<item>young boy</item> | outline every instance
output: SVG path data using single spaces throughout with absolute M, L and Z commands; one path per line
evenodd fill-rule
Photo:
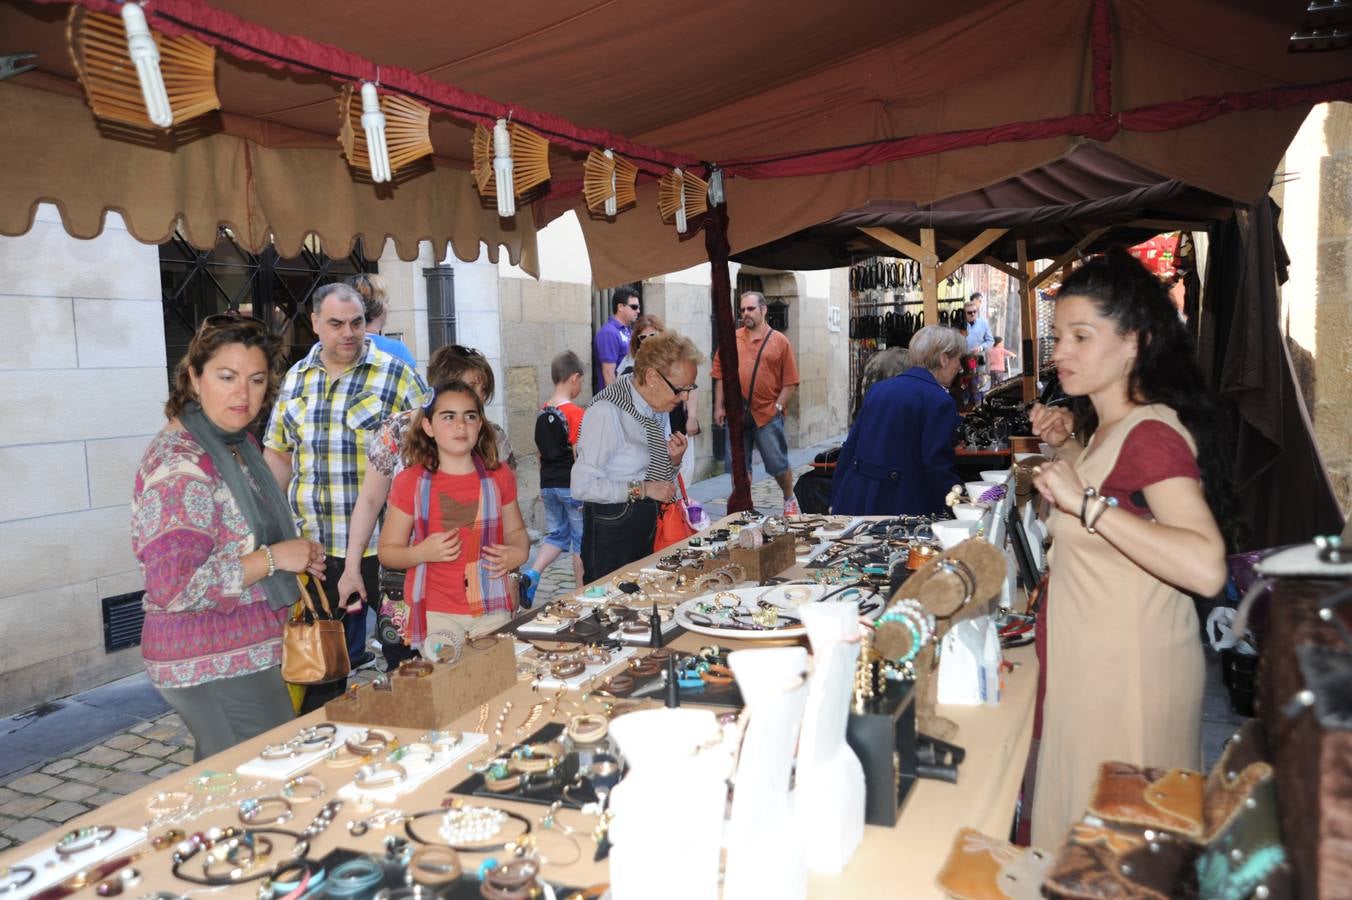
M 532 566 L 525 574 L 523 606 L 532 605 L 540 580 L 540 574 L 562 554 L 571 552 L 576 586 L 580 588 L 584 583 L 583 568 L 580 553 L 583 523 L 582 503 L 573 501 L 570 494 L 571 469 L 584 411 L 572 401 L 581 393 L 584 369 L 576 353 L 567 350 L 554 358 L 551 364 L 551 375 L 554 386 L 553 394 L 537 416 L 535 438 L 540 464 L 540 495 L 545 507 L 547 534 Z

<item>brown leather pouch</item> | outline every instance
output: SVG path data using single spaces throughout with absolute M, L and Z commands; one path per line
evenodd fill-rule
M 1139 767 L 1117 762 L 1105 762 L 1100 765 L 1098 777 L 1089 803 L 1088 814 L 1110 822 L 1169 832 L 1200 843 L 1204 835 L 1203 808 L 1204 779 L 1200 773 L 1184 769 L 1163 769 Z
M 1052 863 L 1052 855 L 1037 848 L 1025 848 L 993 838 L 969 828 L 961 828 L 957 834 L 945 862 L 936 879 L 936 883 L 947 896 L 956 900 L 1035 900 L 1041 896 L 1042 883 Z
M 1143 900 L 1173 900 L 1195 894 L 1191 864 L 1197 849 L 1188 841 L 1163 831 L 1113 823 L 1088 817 L 1073 827 L 1042 887 L 1046 897 L 1082 900 L 1105 900 L 1109 898 L 1139 898 Z

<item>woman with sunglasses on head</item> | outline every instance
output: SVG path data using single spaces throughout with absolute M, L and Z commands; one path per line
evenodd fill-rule
M 1113 760 L 1148 767 L 1198 769 L 1202 761 L 1200 726 L 1205 676 L 1199 625 L 1192 596 L 1214 596 L 1226 582 L 1225 543 L 1217 523 L 1224 506 L 1224 456 L 1213 427 L 1215 417 L 1187 334 L 1159 281 L 1126 251 L 1116 250 L 1082 265 L 1065 280 L 1055 300 L 1054 360 L 1063 390 L 1073 398 L 1070 409 L 1035 406 L 1030 415 L 1033 431 L 1056 448 L 1056 459 L 1035 469 L 1034 486 L 1055 507 L 1047 522 L 1054 541 L 1049 558 L 1050 581 L 1038 637 L 1045 645 L 1043 724 L 1032 820 L 1034 845 L 1055 847 L 1085 810 L 1100 761 Z
M 385 506 L 393 479 L 406 467 L 406 435 L 419 410 L 408 410 L 390 417 L 380 427 L 367 449 L 368 466 L 349 527 L 348 555 L 339 583 L 340 596 L 347 597 L 358 594 L 367 599 L 359 568 L 363 551 Z M 479 350 L 454 344 L 443 346 L 433 353 L 428 365 L 427 380 L 430 385 L 458 382 L 468 385 L 486 406 L 494 396 L 495 380 L 491 366 Z M 409 655 L 400 636 L 405 621 L 393 604 L 382 603 L 378 615 L 377 631 L 388 666 L 393 666 Z M 484 426 L 493 432 L 497 458 L 507 465 L 509 474 L 517 469 L 516 457 L 504 429 L 484 418 Z
M 280 672 L 283 624 L 299 593 L 298 572 L 323 578 L 323 546 L 297 537 L 295 518 L 286 498 L 267 468 L 255 438 L 246 431 L 276 394 L 280 343 L 258 319 L 213 315 L 198 329 L 177 369 L 165 412 L 169 422 L 154 437 L 138 468 L 133 486 L 131 544 L 146 576 L 141 650 L 151 681 L 189 727 L 194 739 L 197 761 L 270 729 L 294 717 L 290 697 Z
M 584 417 L 571 477 L 571 497 L 584 502 L 584 525 L 582 551 L 585 578 L 589 583 L 653 552 L 659 502 L 670 502 L 676 495 L 675 476 L 688 445 L 685 434 L 671 430 L 668 413 L 693 390 L 701 354 L 691 341 L 671 330 L 646 338 L 636 355 L 634 373 L 619 378 L 593 398 Z

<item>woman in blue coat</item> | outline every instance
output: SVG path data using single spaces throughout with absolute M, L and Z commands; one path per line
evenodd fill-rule
M 959 422 L 956 405 L 948 390 L 959 369 L 966 346 L 962 334 L 944 326 L 928 326 L 915 333 L 908 348 L 912 368 L 871 387 L 838 459 L 832 485 L 830 506 L 832 514 L 857 515 L 931 514 L 943 511 L 945 495 L 957 480 L 953 439 Z

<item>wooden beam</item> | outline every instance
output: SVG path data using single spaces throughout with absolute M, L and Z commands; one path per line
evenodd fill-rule
M 963 265 L 981 253 L 993 243 L 1007 233 L 1008 229 L 998 228 L 984 230 L 976 237 L 961 247 L 938 268 L 937 278 L 941 281 L 955 272 Z
M 1154 229 L 1160 232 L 1185 231 L 1207 231 L 1210 223 L 1192 221 L 1157 219 L 1139 219 L 1123 223 L 1121 227 L 1126 227 L 1150 229 Z
M 1034 290 L 1039 287 L 1060 269 L 1077 257 L 1084 248 L 1089 246 L 1101 236 L 1108 231 L 1109 227 L 1101 227 L 1091 231 L 1077 242 L 1074 246 L 1056 258 L 1043 270 L 1032 277 L 1029 283 L 1030 290 Z
M 869 236 L 924 266 L 938 266 L 939 260 L 932 247 L 927 250 L 923 247 L 887 228 L 875 227 L 861 227 L 861 231 Z
M 1022 353 L 1021 358 L 1024 368 L 1022 398 L 1025 403 L 1035 400 L 1037 395 L 1036 385 L 1039 372 L 1037 356 L 1036 313 L 1036 290 L 1030 287 L 1033 264 L 1027 259 L 1027 241 L 1019 238 L 1016 242 L 1019 270 L 1023 273 L 1017 276 L 1020 282 L 1023 299 L 1021 306 Z
M 920 235 L 925 261 L 921 262 L 925 326 L 939 324 L 938 303 L 938 258 L 936 250 L 936 237 L 934 229 L 922 227 Z
M 1011 265 L 989 254 L 979 258 L 976 261 L 1001 271 L 1013 278 L 1021 280 L 1025 276 Z M 942 244 L 955 251 L 961 248 L 961 242 L 951 239 L 941 239 Z

